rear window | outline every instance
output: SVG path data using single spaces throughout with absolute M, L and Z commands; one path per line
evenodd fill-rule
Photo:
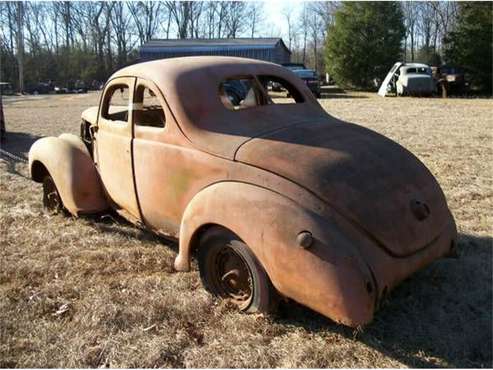
M 412 74 L 410 73 L 419 74 L 428 74 L 430 73 L 428 69 L 429 68 L 421 67 L 413 68 L 415 67 L 411 68 L 408 68 L 406 71 L 407 74 Z
M 219 96 L 221 101 L 226 108 L 230 110 L 241 110 L 264 105 L 277 104 L 292 104 L 304 102 L 303 96 L 297 89 L 288 82 L 276 76 L 259 75 L 256 80 L 253 76 L 247 77 L 239 77 L 229 78 L 221 83 L 219 87 Z

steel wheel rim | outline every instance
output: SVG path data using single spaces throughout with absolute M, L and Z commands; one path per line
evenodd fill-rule
M 215 255 L 213 259 L 213 264 L 212 279 L 217 291 L 220 296 L 227 299 L 234 304 L 238 306 L 240 310 L 246 309 L 250 304 L 253 298 L 253 279 L 252 274 L 246 262 L 240 254 L 230 247 L 223 247 Z
M 55 185 L 52 179 L 51 178 L 46 180 L 45 179 L 44 188 L 44 203 L 47 209 L 51 211 L 57 211 L 59 210 L 61 205 L 59 196 Z

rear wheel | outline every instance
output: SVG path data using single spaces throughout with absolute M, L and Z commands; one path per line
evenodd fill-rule
M 43 179 L 43 205 L 50 213 L 55 214 L 59 213 L 63 211 L 63 204 L 60 196 L 57 189 L 54 181 L 50 175 L 46 175 Z
M 236 235 L 222 228 L 214 227 L 206 232 L 202 238 L 199 248 L 199 266 L 201 279 L 205 287 L 214 295 L 228 300 L 237 306 L 239 310 L 251 313 L 260 312 L 273 312 L 277 307 L 278 297 L 266 273 L 256 258 L 250 251 L 246 244 L 241 241 Z

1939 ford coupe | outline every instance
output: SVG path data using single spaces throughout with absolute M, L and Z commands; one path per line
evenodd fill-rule
M 457 230 L 442 190 L 433 176 L 419 160 L 400 145 L 373 131 L 332 117 L 324 111 L 305 84 L 290 71 L 278 65 L 249 59 L 222 57 L 188 57 L 147 62 L 126 67 L 115 73 L 105 85 L 99 105 L 82 112 L 81 137 L 67 134 L 43 138 L 35 142 L 29 152 L 29 166 L 32 179 L 43 184 L 43 203 L 50 210 L 65 209 L 73 215 L 97 213 L 112 208 L 129 220 L 157 233 L 179 239 L 179 252 L 174 264 L 177 271 L 189 271 L 192 252 L 196 251 L 201 277 L 205 287 L 215 295 L 231 300 L 241 310 L 251 312 L 273 310 L 278 297 L 290 298 L 340 323 L 354 327 L 368 323 L 389 290 L 418 269 L 454 252 Z M 282 85 L 281 93 L 272 91 L 272 84 Z

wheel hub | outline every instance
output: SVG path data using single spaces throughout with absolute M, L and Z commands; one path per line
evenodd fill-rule
M 250 304 L 252 298 L 253 284 L 251 273 L 248 267 L 240 255 L 231 248 L 228 247 L 221 250 L 216 256 L 215 260 L 216 282 L 220 293 L 223 297 L 228 298 L 242 309 Z

